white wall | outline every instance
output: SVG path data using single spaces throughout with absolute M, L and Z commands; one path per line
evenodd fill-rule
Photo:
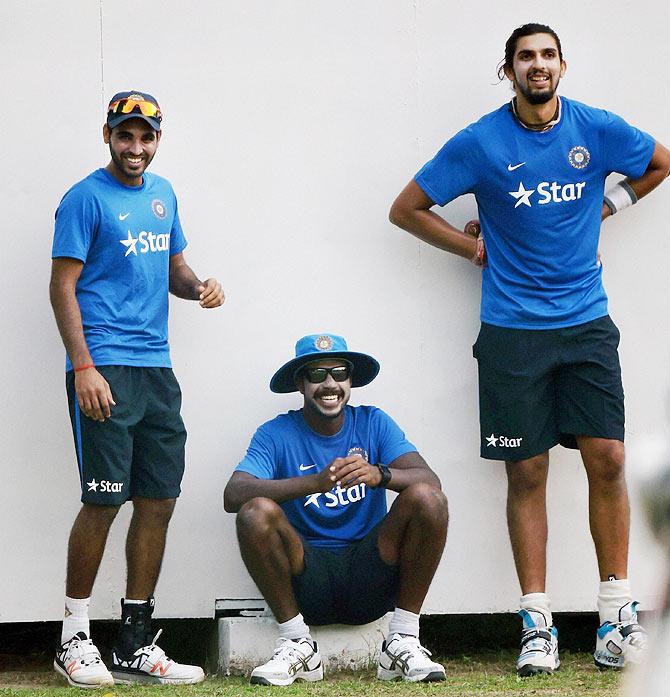
M 478 327 L 479 278 L 474 267 L 420 243 L 387 223 L 387 208 L 403 185 L 452 133 L 511 97 L 507 84 L 496 84 L 495 69 L 511 29 L 527 21 L 545 21 L 559 31 L 569 66 L 562 93 L 613 110 L 668 144 L 670 96 L 664 82 L 670 54 L 658 2 L 641 0 L 633 11 L 622 1 L 564 2 L 529 13 L 527 3 L 492 1 L 467 5 L 441 0 L 257 0 L 145 3 L 128 0 L 4 0 L 0 8 L 0 63 L 3 67 L 1 195 L 3 230 L 1 381 L 2 446 L 0 621 L 49 620 L 61 618 L 67 532 L 78 509 L 78 479 L 63 386 L 63 351 L 47 299 L 53 212 L 66 188 L 108 159 L 100 136 L 106 102 L 115 91 L 133 88 L 157 94 L 165 113 L 164 136 L 153 168 L 174 183 L 188 240 L 187 258 L 198 274 L 222 278 L 228 297 L 225 309 L 204 313 L 195 304 L 174 300 L 171 309 L 172 357 L 184 394 L 184 416 L 189 430 L 187 475 L 172 525 L 157 597 L 160 616 L 212 616 L 215 599 L 257 595 L 239 559 L 232 516 L 223 513 L 220 492 L 258 424 L 299 403 L 295 396 L 273 396 L 266 387 L 273 371 L 292 355 L 294 341 L 303 334 L 326 330 L 346 335 L 352 348 L 373 353 L 383 365 L 378 380 L 354 394 L 353 403 L 375 403 L 392 413 L 441 477 L 450 499 L 452 519 L 447 550 L 424 608 L 428 612 L 484 612 L 516 609 L 518 590 L 504 524 L 505 484 L 502 465 L 479 459 L 475 363 L 470 352 Z M 670 185 L 606 224 L 602 245 L 612 314 L 622 330 L 621 354 L 626 388 L 630 477 L 657 462 L 665 445 L 669 378 L 667 263 L 670 247 L 667 231 Z M 556 610 L 594 610 L 597 574 L 588 525 L 585 475 L 575 453 L 556 450 L 551 467 L 549 585 Z M 129 511 L 124 511 L 113 529 L 91 606 L 94 617 L 116 617 L 124 579 L 123 542 Z M 633 511 L 632 580 L 640 598 L 650 606 L 656 592 L 657 552 L 647 538 L 637 504 Z M 462 224 L 476 213 L 473 199 L 464 197 L 442 211 L 453 223 Z

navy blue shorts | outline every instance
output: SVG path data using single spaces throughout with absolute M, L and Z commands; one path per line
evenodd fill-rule
M 618 353 L 619 331 L 608 315 L 577 326 L 545 330 L 512 329 L 483 323 L 472 353 L 478 361 L 479 379 L 481 458 L 514 461 L 528 458 L 546 451 L 558 443 L 569 448 L 577 448 L 576 436 L 582 436 L 624 440 L 624 397 Z
M 170 499 L 178 497 L 184 469 L 184 453 L 186 431 L 180 415 L 181 389 L 171 369 L 122 366 L 97 366 L 98 370 L 108 382 L 116 405 L 111 407 L 111 416 L 103 422 L 93 421 L 81 412 L 75 395 L 73 370 L 66 373 L 66 386 L 82 490 L 81 502 L 103 505 L 119 505 L 136 496 L 154 499 Z
M 305 568 L 302 574 L 293 577 L 293 587 L 300 611 L 308 625 L 320 625 L 337 624 L 360 625 L 374 621 L 394 609 L 399 584 L 399 566 L 387 564 L 380 558 L 377 543 L 380 523 L 359 541 L 340 549 L 332 550 L 314 546 L 303 539 Z

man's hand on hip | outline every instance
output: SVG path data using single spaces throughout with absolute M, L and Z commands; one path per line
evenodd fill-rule
M 75 382 L 74 386 L 81 411 L 88 417 L 96 421 L 102 422 L 111 415 L 111 406 L 116 406 L 109 385 L 105 379 L 95 368 L 91 367 L 75 374 Z

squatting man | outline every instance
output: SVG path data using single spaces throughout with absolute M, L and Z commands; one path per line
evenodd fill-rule
M 279 633 L 276 650 L 268 662 L 252 670 L 251 683 L 287 686 L 297 679 L 312 681 L 323 679 L 323 667 L 317 644 L 311 636 L 309 625 L 340 623 L 356 625 L 372 622 L 393 609 L 388 634 L 382 646 L 376 675 L 382 680 L 439 681 L 445 678 L 444 668 L 430 659 L 429 653 L 419 642 L 419 612 L 444 549 L 448 521 L 447 502 L 436 475 L 386 412 L 373 406 L 348 406 L 352 387 L 366 386 L 378 375 L 379 363 L 367 354 L 350 351 L 343 337 L 326 333 L 305 336 L 297 342 L 295 356 L 275 373 L 269 387 L 275 393 L 301 392 L 303 408 L 287 412 L 262 425 L 254 434 L 246 454 L 231 477 L 224 491 L 225 510 L 237 513 L 237 531 L 242 560 L 277 620 Z M 387 513 L 386 489 L 399 493 Z

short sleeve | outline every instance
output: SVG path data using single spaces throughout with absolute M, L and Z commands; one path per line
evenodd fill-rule
M 642 176 L 652 157 L 655 145 L 654 139 L 647 133 L 632 126 L 620 117 L 612 113 L 604 111 L 603 148 L 605 164 L 605 168 L 608 173 L 615 172 L 621 173 L 634 179 Z
M 478 149 L 472 130 L 468 127 L 457 134 L 446 143 L 433 158 L 423 166 L 415 176 L 415 181 L 432 201 L 441 206 L 462 195 L 473 191 L 476 183 L 476 156 Z
M 69 257 L 85 262 L 91 245 L 100 223 L 100 214 L 94 198 L 84 187 L 80 186 L 69 190 L 61 201 L 55 215 L 55 229 L 52 250 L 52 258 Z
M 274 479 L 276 476 L 276 447 L 273 439 L 265 425 L 259 428 L 253 436 L 245 456 L 237 466 L 235 471 L 245 472 L 261 479 Z
M 179 218 L 178 205 L 176 197 L 173 192 L 174 200 L 174 208 L 175 212 L 170 235 L 170 255 L 172 256 L 181 252 L 187 247 L 187 241 L 183 232 Z
M 376 434 L 378 446 L 378 457 L 380 461 L 372 464 L 379 464 L 388 465 L 400 456 L 409 452 L 416 452 L 417 448 L 407 439 L 404 433 L 393 419 L 387 414 L 378 408 L 375 412 L 373 422 Z

